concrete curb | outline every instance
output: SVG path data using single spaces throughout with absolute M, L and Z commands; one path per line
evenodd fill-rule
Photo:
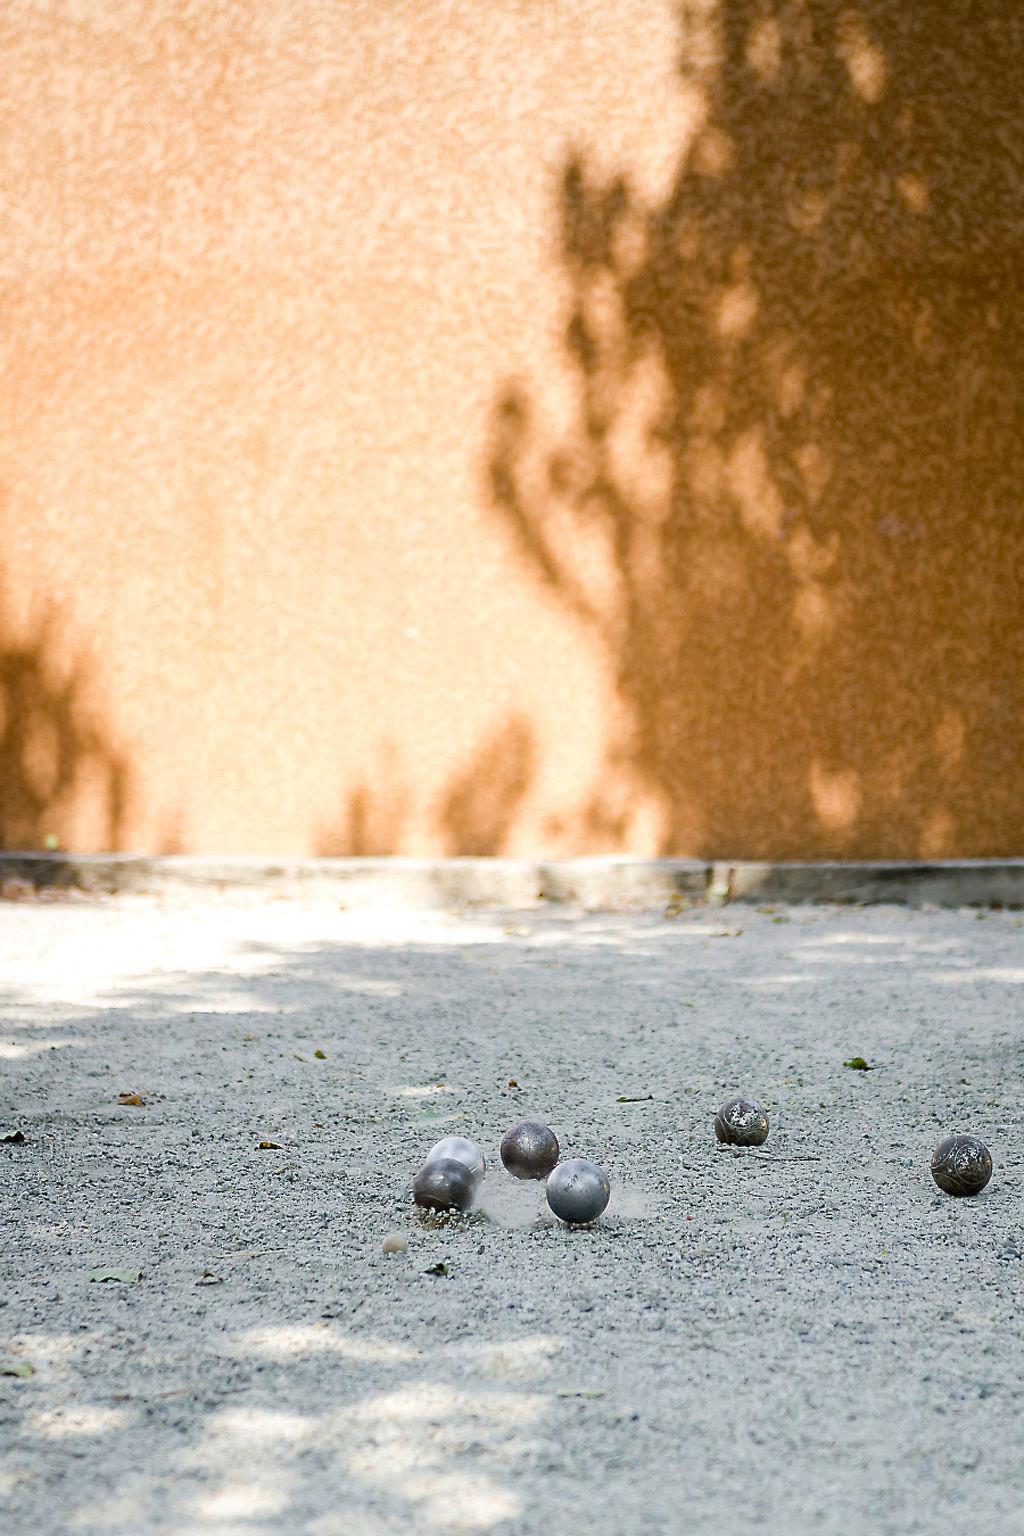
M 1024 859 L 927 862 L 875 861 L 820 863 L 641 859 L 607 856 L 549 860 L 486 858 L 420 859 L 402 857 L 290 859 L 0 852 L 0 888 L 21 882 L 33 889 L 56 888 L 99 894 L 242 890 L 331 896 L 347 907 L 387 904 L 423 909 L 466 905 L 521 909 L 547 902 L 616 909 L 653 910 L 699 902 L 720 906 L 729 902 L 809 902 L 1024 906 Z

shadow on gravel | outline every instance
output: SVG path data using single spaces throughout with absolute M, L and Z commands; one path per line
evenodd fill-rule
M 0 1149 L 0 1182 L 18 1234 L 18 1260 L 0 1320 L 11 1336 L 1 1353 L 36 1366 L 31 1379 L 0 1378 L 4 1491 L 29 1513 L 43 1490 L 61 1525 L 94 1536 L 247 1536 L 536 1529 L 536 1475 L 549 1472 L 569 1508 L 576 1483 L 563 1477 L 557 1439 L 580 1429 L 619 1448 L 608 1473 L 628 1487 L 619 1361 L 640 1360 L 656 1401 L 666 1337 L 655 1331 L 668 1296 L 691 1306 L 674 1264 L 696 1246 L 665 1172 L 685 1176 L 688 1210 L 742 1177 L 729 1231 L 702 1235 L 712 1304 L 696 1291 L 672 1369 L 694 1373 L 688 1468 L 699 1477 L 723 1431 L 698 1388 L 709 1372 L 733 1367 L 757 1339 L 769 1385 L 805 1370 L 798 1329 L 840 1310 L 843 1329 L 862 1327 L 845 1309 L 852 1277 L 895 1335 L 908 1291 L 895 1295 L 877 1232 L 820 1217 L 813 1308 L 799 1289 L 802 1259 L 774 1269 L 765 1236 L 803 1232 L 819 1218 L 818 1174 L 799 1164 L 782 1178 L 715 1154 L 707 1119 L 727 1088 L 755 1082 L 772 1105 L 778 1149 L 805 1150 L 809 1124 L 826 1167 L 837 1107 L 859 1105 L 865 1136 L 839 1144 L 843 1189 L 884 1211 L 894 1147 L 927 1146 L 952 1102 L 983 1118 L 1022 1051 L 1007 1016 L 985 1006 L 1024 977 L 1007 962 L 1010 917 L 970 925 L 974 945 L 901 916 L 895 934 L 872 912 L 760 914 L 733 908 L 664 920 L 587 917 L 429 919 L 395 928 L 379 917 L 348 938 L 225 943 L 220 965 L 127 977 L 76 1006 L 5 989 L 0 1042 L 12 1048 L 4 1095 L 29 1141 Z M 527 1112 L 555 1123 L 569 1152 L 599 1152 L 622 1185 L 650 1195 L 659 1221 L 633 1208 L 579 1239 L 475 1217 L 449 1228 L 414 1221 L 405 1181 L 429 1145 L 448 1128 L 478 1135 L 492 1160 L 501 1130 Z M 918 1232 L 979 1231 L 995 1204 L 954 1210 L 914 1183 L 899 1219 Z M 743 1347 L 709 1337 L 704 1306 L 728 1318 L 747 1302 L 734 1281 L 736 1243 L 757 1256 Z M 753 1468 L 785 1466 L 771 1428 L 756 1428 L 747 1451 Z M 87 1273 L 99 1264 L 141 1268 L 139 1284 L 90 1284 Z M 392 1261 L 379 1252 L 387 1225 L 409 1232 L 412 1254 Z M 605 1295 L 613 1307 L 584 1351 L 579 1328 Z M 663 1453 L 677 1415 L 642 1444 L 648 1470 Z M 861 1050 L 884 1070 L 862 1076 L 840 1065 Z M 845 1023 L 830 1012 L 839 978 L 847 988 Z M 840 1429 L 816 1429 L 823 1457 Z M 882 1368 L 864 1398 L 889 1388 Z M 146 1102 L 119 1106 L 127 1090 Z

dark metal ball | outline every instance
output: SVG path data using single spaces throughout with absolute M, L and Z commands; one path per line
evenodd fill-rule
M 759 1102 L 736 1097 L 723 1104 L 714 1119 L 714 1129 L 719 1142 L 740 1146 L 761 1146 L 769 1135 L 769 1122 L 767 1114 Z
M 610 1184 L 607 1176 L 599 1166 L 587 1160 L 568 1160 L 555 1167 L 546 1181 L 546 1196 L 549 1207 L 556 1216 L 570 1225 L 581 1225 L 594 1221 L 606 1209 L 610 1196 Z
M 478 1179 L 483 1177 L 486 1168 L 484 1156 L 479 1146 L 470 1138 L 459 1135 L 451 1135 L 442 1139 L 429 1151 L 424 1164 L 439 1160 L 451 1160 L 462 1163 L 470 1169 Z
M 480 1179 L 465 1163 L 450 1159 L 433 1159 L 427 1161 L 416 1175 L 412 1185 L 415 1203 L 429 1209 L 443 1211 L 457 1210 L 464 1212 L 472 1209 Z
M 559 1154 L 559 1145 L 555 1134 L 547 1127 L 537 1122 L 522 1121 L 508 1131 L 501 1142 L 500 1154 L 503 1165 L 517 1179 L 545 1179 L 557 1163 Z
M 944 1138 L 934 1150 L 931 1160 L 931 1173 L 936 1184 L 945 1192 L 954 1196 L 971 1196 L 983 1190 L 991 1178 L 993 1166 L 990 1151 L 980 1139 L 968 1134 Z

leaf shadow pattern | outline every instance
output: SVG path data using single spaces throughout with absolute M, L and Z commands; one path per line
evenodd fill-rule
M 55 603 L 42 608 L 26 631 L 11 623 L 0 582 L 0 848 L 34 850 L 46 846 L 68 819 L 87 807 L 93 812 L 96 843 L 112 852 L 122 849 L 131 783 L 129 763 L 101 725 L 89 659 L 81 652 L 68 663 Z
M 393 743 L 387 743 L 371 778 L 362 780 L 345 794 L 342 813 L 335 823 L 321 830 L 316 840 L 315 851 L 320 857 L 378 857 L 399 853 L 412 810 L 412 795 L 402 770 L 399 755 Z
M 505 852 L 518 815 L 536 777 L 538 752 L 534 733 L 525 718 L 512 714 L 480 741 L 467 761 L 448 777 L 429 812 L 430 829 L 447 856 L 496 856 Z M 346 792 L 343 810 L 335 824 L 321 831 L 316 844 L 317 855 L 335 857 L 382 857 L 401 853 L 414 812 L 414 797 L 395 745 L 389 743 L 381 755 L 375 772 Z
M 479 747 L 464 767 L 453 775 L 442 798 L 437 817 L 444 841 L 445 852 L 451 855 L 494 856 L 504 851 L 518 812 L 533 783 L 537 754 L 533 733 L 524 719 L 514 715 Z
M 562 175 L 558 233 L 569 298 L 564 342 L 575 394 L 575 421 L 561 440 L 548 430 L 523 379 L 509 379 L 494 403 L 485 492 L 529 571 L 553 592 L 608 658 L 624 717 L 597 787 L 584 795 L 577 833 L 627 841 L 621 794 L 657 807 L 659 854 L 763 857 L 997 855 L 1020 849 L 1024 776 L 1019 744 L 1024 698 L 1024 427 L 1021 379 L 1024 128 L 1017 104 L 1024 34 L 1020 19 L 965 17 L 936 0 L 909 9 L 881 0 L 864 3 L 687 3 L 681 7 L 681 79 L 696 125 L 665 197 L 644 197 L 625 174 L 601 179 L 582 151 L 570 154 Z

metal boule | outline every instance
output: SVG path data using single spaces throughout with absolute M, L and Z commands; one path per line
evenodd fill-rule
M 508 1131 L 501 1142 L 500 1153 L 502 1164 L 512 1176 L 522 1180 L 545 1180 L 558 1161 L 559 1145 L 556 1136 L 548 1127 L 533 1121 L 522 1121 Z
M 571 1159 L 556 1166 L 546 1181 L 546 1198 L 552 1212 L 569 1225 L 582 1225 L 594 1221 L 606 1209 L 610 1196 L 610 1184 L 607 1176 L 599 1166 L 589 1160 Z
M 933 1151 L 930 1167 L 933 1178 L 940 1189 L 953 1196 L 970 1196 L 978 1193 L 986 1187 L 992 1175 L 993 1165 L 989 1149 L 979 1138 L 969 1135 L 954 1135 L 943 1139 Z
M 477 1178 L 482 1178 L 486 1170 L 485 1160 L 481 1149 L 477 1143 L 467 1137 L 459 1135 L 452 1135 L 444 1138 L 435 1144 L 424 1159 L 425 1163 L 437 1160 L 451 1160 L 463 1163 L 474 1172 Z
M 416 1204 L 429 1209 L 443 1211 L 456 1210 L 466 1212 L 472 1208 L 480 1180 L 466 1164 L 452 1159 L 432 1158 L 425 1163 L 413 1180 L 413 1194 Z
M 722 1105 L 715 1117 L 714 1126 L 716 1137 L 720 1143 L 746 1147 L 757 1147 L 764 1143 L 769 1133 L 769 1120 L 766 1112 L 759 1102 L 736 1096 Z

